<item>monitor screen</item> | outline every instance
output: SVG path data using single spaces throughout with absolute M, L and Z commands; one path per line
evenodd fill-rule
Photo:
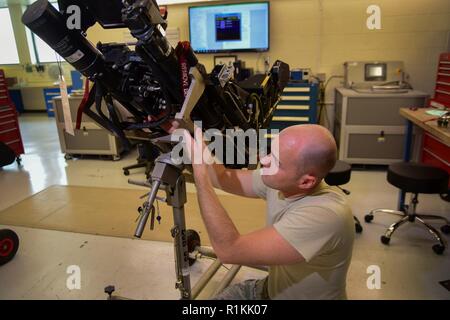
M 212 53 L 225 52 L 248 51 L 267 51 L 269 48 L 269 2 L 257 2 L 255 3 L 248 3 L 190 7 L 189 12 L 190 39 L 191 45 L 196 53 Z
M 365 81 L 386 81 L 386 74 L 387 68 L 386 63 L 367 63 L 369 64 L 365 64 Z

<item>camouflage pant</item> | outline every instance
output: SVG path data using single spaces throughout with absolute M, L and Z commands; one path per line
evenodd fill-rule
M 214 300 L 266 300 L 270 299 L 267 292 L 267 278 L 262 279 L 253 279 L 244 281 L 233 285 L 226 288 L 219 294 L 212 298 Z

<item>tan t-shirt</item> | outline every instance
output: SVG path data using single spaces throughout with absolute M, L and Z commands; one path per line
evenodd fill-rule
M 343 196 L 323 182 L 309 195 L 295 198 L 284 198 L 280 191 L 267 187 L 262 180 L 258 169 L 253 174 L 253 189 L 259 197 L 266 199 L 267 217 L 267 225 L 272 226 L 279 232 L 281 236 L 300 252 L 306 261 L 298 264 L 273 266 L 269 267 L 268 288 L 268 294 L 271 299 L 346 299 L 346 275 L 351 259 L 355 228 L 351 210 Z

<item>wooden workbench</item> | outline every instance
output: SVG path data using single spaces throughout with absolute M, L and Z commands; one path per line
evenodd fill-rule
M 437 117 L 425 113 L 427 110 L 431 110 L 431 108 L 420 108 L 416 110 L 413 110 L 409 108 L 400 108 L 400 114 L 407 119 L 424 130 L 424 131 L 428 132 L 437 138 L 443 143 L 448 146 L 450 146 L 450 127 L 446 128 L 440 127 L 437 124 Z

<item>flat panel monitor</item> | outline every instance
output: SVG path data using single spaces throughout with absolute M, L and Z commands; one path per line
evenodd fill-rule
M 190 40 L 192 47 L 196 53 L 217 53 L 247 51 L 265 51 L 269 50 L 269 2 L 255 2 L 253 3 L 246 3 L 189 7 L 189 14 Z

